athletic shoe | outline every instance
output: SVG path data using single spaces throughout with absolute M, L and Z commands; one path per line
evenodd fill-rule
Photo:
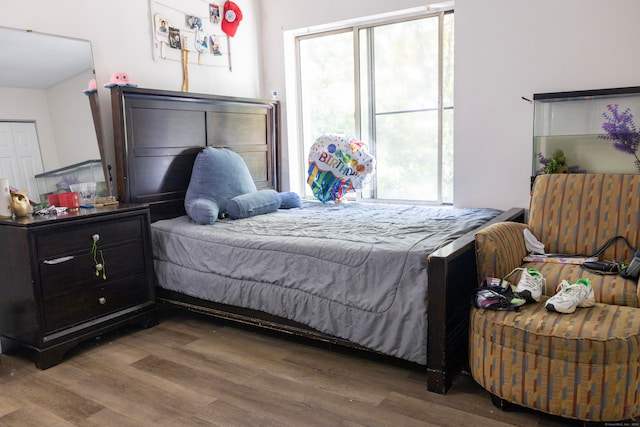
M 556 289 L 556 294 L 549 298 L 545 304 L 545 306 L 548 310 L 565 314 L 573 313 L 577 307 L 591 307 L 595 305 L 594 291 L 590 284 L 590 278 L 579 279 L 575 284 L 571 284 L 568 280 L 563 280 Z
M 518 270 L 522 271 L 520 279 L 516 287 L 516 292 L 523 298 L 529 302 L 539 302 L 543 293 L 545 286 L 545 280 L 541 273 L 537 270 L 532 268 L 524 269 L 526 268 L 517 268 L 512 271 L 512 273 Z

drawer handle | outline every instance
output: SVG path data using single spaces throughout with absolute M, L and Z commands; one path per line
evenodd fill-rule
M 75 257 L 71 256 L 64 256 L 66 257 L 62 257 L 54 259 L 48 260 L 44 260 L 43 263 L 49 265 L 53 265 L 69 261 L 73 259 Z
M 102 250 L 98 248 L 97 242 L 101 237 L 97 234 L 92 235 L 93 242 L 91 251 L 92 253 L 95 266 L 95 275 L 98 277 L 102 276 L 102 280 L 106 280 L 106 272 L 104 255 Z M 101 262 L 98 261 L 98 255 L 100 258 Z
M 104 305 L 106 302 L 107 301 L 105 297 L 100 297 L 98 300 L 101 305 Z

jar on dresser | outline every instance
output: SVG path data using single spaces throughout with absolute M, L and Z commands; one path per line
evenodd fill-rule
M 145 205 L 120 205 L 66 212 L 60 215 L 30 216 L 21 218 L 0 220 L 0 339 L 3 353 L 18 349 L 28 349 L 38 368 L 45 369 L 59 363 L 67 352 L 80 342 L 128 324 L 138 324 L 146 328 L 158 324 L 158 316 L 155 301 L 149 222 L 149 208 Z

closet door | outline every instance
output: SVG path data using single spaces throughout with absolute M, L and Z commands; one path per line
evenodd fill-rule
M 36 201 L 40 200 L 36 182 L 35 175 L 43 172 L 43 167 L 37 135 L 36 127 L 34 122 L 0 122 L 0 178 L 8 178 L 10 185 L 21 190 L 27 190 L 29 198 Z

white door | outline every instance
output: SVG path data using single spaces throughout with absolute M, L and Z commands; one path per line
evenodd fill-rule
M 43 165 L 41 157 L 36 128 L 34 122 L 0 122 L 0 178 L 8 178 L 11 186 L 15 187 L 19 190 L 26 190 L 30 200 L 39 201 L 39 195 L 35 175 L 43 172 Z

